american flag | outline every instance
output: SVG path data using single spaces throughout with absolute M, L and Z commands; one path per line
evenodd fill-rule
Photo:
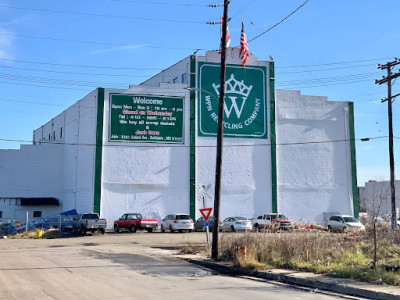
M 249 52 L 248 47 L 247 40 L 244 29 L 243 20 L 242 22 L 242 26 L 240 42 L 240 52 L 239 54 L 242 62 L 242 66 L 244 67 L 247 60 L 248 55 L 249 57 Z
M 227 24 L 226 33 L 226 48 L 228 48 L 230 43 L 230 37 L 228 25 Z M 221 35 L 220 33 L 221 38 L 220 45 L 219 54 L 221 54 L 222 50 L 222 33 L 223 29 L 222 31 L 223 21 L 223 17 L 221 17 Z

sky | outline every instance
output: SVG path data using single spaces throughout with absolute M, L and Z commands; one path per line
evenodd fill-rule
M 223 12 L 223 0 L 68 0 L 35 0 L 0 0 L 0 149 L 19 149 L 21 143 L 30 143 L 34 131 L 97 87 L 126 89 L 129 84 L 138 84 L 191 54 L 204 55 L 205 51 L 219 49 L 220 27 L 206 22 L 218 22 Z M 242 18 L 249 43 L 249 51 L 261 60 L 275 59 L 276 89 L 300 90 L 303 95 L 327 96 L 330 101 L 354 101 L 358 185 L 362 187 L 367 180 L 386 180 L 390 178 L 389 167 L 387 103 L 380 103 L 387 95 L 387 85 L 376 85 L 374 79 L 381 79 L 387 72 L 378 69 L 377 65 L 389 62 L 400 56 L 400 0 L 280 0 L 231 0 L 228 11 L 231 46 L 239 46 Z M 395 163 L 400 161 L 399 97 L 393 104 L 393 119 Z M 399 93 L 399 81 L 393 84 L 393 94 Z M 400 167 L 396 168 L 396 178 L 400 179 Z M 304 3 L 303 7 L 289 15 Z M 399 72 L 399 64 L 393 72 Z M 211 3 L 218 7 L 208 7 Z M 363 142 L 361 138 L 371 138 Z

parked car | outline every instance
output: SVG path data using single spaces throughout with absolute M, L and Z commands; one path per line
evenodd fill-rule
M 157 219 L 149 219 L 143 218 L 141 214 L 139 213 L 127 213 L 123 215 L 122 216 L 122 217 L 115 221 L 114 222 L 114 232 L 118 232 L 122 229 L 128 230 L 132 232 L 136 232 L 138 230 L 144 229 L 148 231 L 149 232 L 153 232 L 153 230 L 157 228 L 158 224 L 158 223 Z
M 164 231 L 169 230 L 171 232 L 173 232 L 177 230 L 181 233 L 184 229 L 185 230 L 189 232 L 193 231 L 194 227 L 194 223 L 190 215 L 186 214 L 170 214 L 165 217 L 162 221 L 161 226 L 161 232 L 166 232 Z
M 223 231 L 233 231 L 231 232 L 239 231 L 252 230 L 252 222 L 249 220 L 243 217 L 228 217 L 223 221 L 222 228 Z
M 334 215 L 329 218 L 328 223 L 328 230 L 331 231 L 338 231 L 342 232 L 347 231 L 361 231 L 365 230 L 365 229 L 364 225 L 359 222 L 355 217 L 348 215 Z
M 293 230 L 294 226 L 294 225 L 293 221 L 288 218 L 284 215 L 280 213 L 267 213 L 266 215 L 260 216 L 253 220 L 253 225 L 256 231 L 258 231 L 268 229 L 272 230 L 272 231 L 281 229 L 284 230 Z
M 206 231 L 206 227 L 204 225 L 205 220 L 204 217 L 201 217 L 195 221 L 194 226 L 194 230 L 197 231 Z M 210 216 L 208 220 L 209 224 L 209 230 L 212 231 L 214 226 L 214 217 L 212 216 Z M 221 228 L 223 223 L 220 220 L 219 225 L 220 230 Z
M 84 214 L 80 214 L 73 218 L 73 222 L 72 224 L 74 233 L 75 232 L 79 232 L 83 235 L 84 235 L 88 232 L 92 232 L 93 233 L 97 231 L 98 231 L 103 234 L 105 233 L 105 229 L 107 228 L 107 220 L 105 219 L 101 219 L 99 218 L 99 214 L 95 213 L 86 213 Z

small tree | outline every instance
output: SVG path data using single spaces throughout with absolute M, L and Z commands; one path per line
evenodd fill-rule
M 383 181 L 379 181 L 372 183 L 373 185 L 372 194 L 366 193 L 367 209 L 368 216 L 372 218 L 373 232 L 374 249 L 373 264 L 373 268 L 376 269 L 377 251 L 377 238 L 376 225 L 378 221 L 378 217 L 380 217 L 383 209 L 387 204 L 389 200 L 390 192 L 390 186 Z

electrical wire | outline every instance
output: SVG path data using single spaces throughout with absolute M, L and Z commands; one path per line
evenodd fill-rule
M 84 40 L 79 40 L 65 39 L 49 37 L 37 36 L 26 35 L 16 34 L 12 33 L 0 32 L 0 35 L 7 36 L 12 36 L 25 38 L 36 39 L 55 41 L 65 42 L 78 43 L 93 44 L 100 45 L 113 46 L 139 48 L 149 48 L 158 49 L 181 50 L 188 50 L 192 51 L 199 50 L 207 50 L 205 49 L 196 48 L 174 47 L 155 46 L 147 45 L 137 45 L 123 44 L 117 43 L 103 42 Z
M 251 2 L 246 5 L 241 9 L 239 10 L 231 16 L 232 19 L 240 13 L 246 9 L 253 4 L 256 0 L 252 0 Z
M 153 75 L 139 75 L 115 74 L 97 73 L 77 72 L 59 71 L 51 70 L 39 69 L 29 68 L 11 67 L 13 66 L 0 65 L 0 69 L 3 68 L 19 70 L 31 71 L 40 72 L 55 73 L 64 74 L 81 75 L 100 76 L 121 77 L 144 77 L 148 78 L 152 76 Z
M 288 15 L 284 18 L 269 28 L 265 31 L 261 33 L 253 38 L 249 39 L 247 42 L 249 43 L 257 39 L 268 32 L 273 29 L 279 25 L 287 19 L 294 14 L 306 4 L 311 0 L 307 0 L 303 3 Z
M 182 23 L 203 24 L 207 24 L 207 22 L 205 21 L 179 20 L 175 19 L 164 19 L 152 18 L 136 17 L 124 15 L 117 15 L 101 14 L 82 12 L 64 11 L 58 10 L 54 10 L 29 7 L 31 8 L 25 7 L 19 7 L 4 5 L 0 5 L 0 8 L 2 8 L 22 10 L 37 11 L 49 13 L 53 13 L 66 14 L 86 16 L 93 17 L 103 17 L 112 18 L 127 19 L 145 21 L 152 21 L 171 22 Z
M 162 2 L 148 1 L 128 0 L 111 0 L 109 1 L 117 2 L 136 3 L 147 4 L 164 5 L 175 6 L 194 7 L 209 7 L 214 8 L 219 7 L 223 7 L 223 5 L 217 4 L 200 4 L 184 3 L 180 3 Z
M 162 68 L 143 68 L 121 67 L 114 67 L 108 66 L 90 65 L 68 64 L 55 63 L 39 61 L 22 60 L 3 58 L 0 57 L 0 60 L 4 61 L 17 62 L 31 64 L 39 64 L 57 66 L 73 67 L 92 68 L 108 69 L 125 70 L 162 70 Z M 360 60 L 350 61 L 334 62 L 317 64 L 301 65 L 277 66 L 275 66 L 275 69 L 294 68 L 302 68 L 322 66 L 333 65 L 347 64 L 381 60 L 389 58 L 375 58 L 377 59 Z M 199 50 L 204 50 L 203 48 Z
M 128 145 L 126 143 L 120 144 L 102 144 L 101 147 L 121 147 L 144 148 L 188 148 L 192 147 L 199 148 L 216 148 L 218 145 L 197 145 L 193 146 L 189 145 L 169 144 L 159 145 L 138 145 L 133 142 Z M 315 141 L 283 143 L 276 143 L 275 146 L 307 145 L 310 144 L 319 144 L 334 143 L 355 141 L 374 140 L 385 139 L 389 136 L 375 136 L 377 137 L 372 137 L 356 139 L 343 139 L 331 140 Z M 37 144 L 65 145 L 70 146 L 97 146 L 97 144 L 91 143 L 69 143 L 43 140 L 39 142 L 35 142 Z M 223 148 L 242 147 L 250 147 L 267 146 L 271 146 L 271 143 L 262 143 L 258 144 L 224 144 Z M 35 141 L 26 140 L 8 139 L 0 138 L 0 141 L 7 142 L 32 143 Z

